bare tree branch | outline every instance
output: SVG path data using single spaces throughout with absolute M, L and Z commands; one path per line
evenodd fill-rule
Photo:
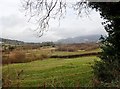
M 65 0 L 22 0 L 22 7 L 25 12 L 25 15 L 28 16 L 29 16 L 29 20 L 27 21 L 30 21 L 32 17 L 33 18 L 34 18 L 36 22 L 36 24 L 38 24 L 37 28 L 34 30 L 38 32 L 40 37 L 42 36 L 45 30 L 49 28 L 49 23 L 51 19 L 55 19 L 58 18 L 60 20 L 62 17 L 63 16 L 66 14 L 66 10 L 67 4 Z M 84 7 L 85 9 L 89 7 L 87 6 L 86 2 L 83 2 L 86 0 L 80 0 L 80 1 L 75 3 L 75 4 L 72 5 L 72 7 L 76 12 L 77 10 L 77 14 L 80 15 Z M 86 13 L 87 15 L 87 12 Z

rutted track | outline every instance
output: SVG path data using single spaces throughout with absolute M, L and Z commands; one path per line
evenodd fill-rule
M 50 58 L 74 58 L 87 56 L 97 56 L 102 52 L 93 52 L 89 53 L 80 54 L 70 55 L 66 55 L 62 56 L 56 55 L 51 56 Z

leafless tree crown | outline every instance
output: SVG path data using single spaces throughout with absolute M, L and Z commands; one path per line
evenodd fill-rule
M 38 25 L 36 29 L 36 31 L 38 31 L 40 35 L 38 36 L 42 36 L 44 31 L 49 27 L 49 22 L 51 19 L 55 19 L 58 18 L 60 20 L 63 15 L 65 15 L 66 11 L 66 8 L 69 7 L 68 4 L 69 3 L 64 0 L 22 0 L 22 7 L 25 12 L 25 15 L 29 16 L 29 20 L 31 20 L 31 18 L 34 18 L 36 21 Z M 80 14 L 83 8 L 88 8 L 87 4 L 84 3 L 86 3 L 85 0 L 80 0 L 80 1 L 73 3 L 72 3 L 70 7 L 71 7 L 79 13 L 77 14 Z

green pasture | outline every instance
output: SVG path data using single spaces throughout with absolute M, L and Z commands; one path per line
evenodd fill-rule
M 2 71 L 3 78 L 5 81 L 5 83 L 11 81 L 10 84 L 10 86 L 17 87 L 19 85 L 21 87 L 37 87 L 41 86 L 52 87 L 67 87 L 84 86 L 92 86 L 92 81 L 93 75 L 91 66 L 94 64 L 94 60 L 99 60 L 99 58 L 94 56 L 89 56 L 91 57 L 83 57 L 67 59 L 56 59 L 58 58 L 53 59 L 51 58 L 42 60 L 32 61 L 34 62 L 25 63 L 11 64 L 3 66 Z M 18 75 L 20 71 L 22 71 L 19 76 Z

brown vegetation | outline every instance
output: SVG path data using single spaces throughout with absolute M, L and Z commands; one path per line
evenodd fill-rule
M 58 46 L 56 50 L 57 51 L 63 51 L 72 52 L 77 51 L 76 47 L 74 47 L 67 45 L 60 45 L 62 46 Z
M 25 62 L 25 53 L 20 51 L 12 51 L 14 52 L 9 52 L 11 53 L 3 56 L 3 61 L 2 59 L 3 64 L 16 63 L 21 63 Z
M 61 45 L 57 46 L 56 52 L 57 51 L 65 51 L 72 52 L 80 50 L 86 50 L 86 51 L 95 49 L 99 48 L 99 44 L 95 43 L 79 43 L 77 44 L 71 44 Z
M 55 58 L 71 58 L 83 56 L 97 55 L 100 53 L 96 53 L 82 54 L 73 55 L 65 56 L 51 56 L 52 53 L 56 51 L 62 51 L 73 52 L 77 51 L 82 50 L 86 51 L 91 50 L 98 48 L 99 48 L 99 44 L 93 43 L 81 43 L 77 44 L 73 44 L 59 45 L 56 47 L 43 47 L 37 46 L 35 47 L 34 45 L 34 47 L 30 45 L 26 46 L 27 45 L 23 46 L 16 46 L 14 50 L 10 51 L 12 50 L 5 50 L 7 51 L 3 52 L 2 57 L 2 62 L 3 64 L 16 63 L 22 63 L 29 62 L 37 60 L 42 60 L 46 59 L 50 57 Z
M 46 59 L 50 56 L 50 52 L 49 51 L 45 51 L 39 50 L 39 52 L 34 51 L 36 52 L 32 51 L 34 50 L 27 51 L 23 50 L 18 50 L 20 51 L 14 50 L 16 51 L 13 51 L 8 54 L 4 53 L 2 56 L 3 60 L 2 58 L 2 63 L 5 64 L 18 63 L 24 63 L 33 61 L 38 60 L 42 60 Z

